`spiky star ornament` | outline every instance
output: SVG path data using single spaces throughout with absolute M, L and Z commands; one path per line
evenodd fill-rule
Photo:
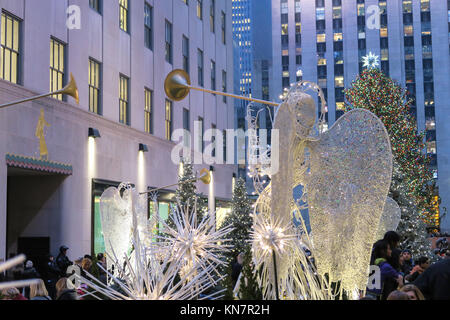
M 368 52 L 370 53 L 362 58 L 363 66 L 364 67 L 369 69 L 373 69 L 379 66 L 379 57 L 371 52 Z

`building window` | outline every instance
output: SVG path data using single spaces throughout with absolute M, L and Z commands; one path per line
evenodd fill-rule
M 20 56 L 20 21 L 4 12 L 2 12 L 1 23 L 1 45 L 0 68 L 0 78 L 16 84 L 20 82 L 19 76 Z
M 101 6 L 100 1 L 102 0 L 89 0 L 89 4 L 90 8 L 91 8 L 96 11 L 96 12 L 101 13 L 101 9 L 100 4 Z
M 198 49 L 198 85 L 200 86 L 204 86 L 203 69 L 203 51 L 202 51 Z
M 189 39 L 185 36 L 183 34 L 182 41 L 182 54 L 183 70 L 187 73 L 189 74 Z
M 227 76 L 226 71 L 222 70 L 222 92 L 226 93 L 227 89 Z M 227 101 L 226 96 L 223 96 L 223 102 L 226 103 Z
M 190 133 L 189 135 L 190 127 L 190 111 L 187 109 L 183 108 L 183 120 L 184 138 L 184 146 L 189 147 L 190 147 Z
M 89 110 L 97 114 L 102 114 L 101 105 L 101 90 L 100 92 L 101 74 L 100 64 L 94 60 L 90 58 L 89 61 Z
M 120 83 L 119 112 L 119 122 L 123 124 L 129 125 L 129 92 L 129 80 L 126 76 L 120 75 Z
M 211 90 L 216 90 L 216 65 L 214 61 L 212 59 L 211 61 Z
M 222 39 L 222 43 L 225 44 L 226 44 L 226 16 L 224 12 L 222 10 L 221 17 L 221 23 Z
M 65 62 L 65 45 L 61 42 L 57 40 L 52 38 L 50 41 L 50 91 L 52 92 L 57 91 L 62 89 L 64 85 L 65 76 L 64 72 Z M 63 100 L 63 95 L 58 93 L 58 95 L 51 96 L 59 100 Z
M 152 115 L 153 115 L 152 111 L 153 103 L 153 92 L 145 87 L 145 111 L 144 109 L 145 115 L 145 132 L 148 133 L 153 134 L 153 119 Z
M 198 145 L 200 148 L 200 152 L 203 152 L 204 148 L 204 139 L 203 141 L 204 133 L 204 119 L 202 117 L 198 117 L 199 127 L 200 125 L 200 131 L 198 137 Z
M 227 137 L 226 130 L 224 130 L 222 131 L 223 137 L 223 159 L 224 165 L 227 161 Z
M 127 0 L 119 0 L 119 9 L 120 25 L 120 29 L 126 32 L 130 31 L 129 30 L 129 19 L 128 15 L 129 9 L 129 1 Z
M 203 9 L 202 4 L 203 6 L 203 1 L 201 0 L 197 0 L 197 16 L 201 21 L 202 19 L 203 13 Z
M 145 46 L 151 50 L 153 50 L 153 9 L 149 4 L 145 3 L 144 15 L 145 35 Z
M 168 21 L 166 19 L 165 24 L 165 57 L 166 61 L 172 64 L 172 24 Z
M 216 142 L 216 138 L 217 126 L 215 124 L 211 124 L 211 128 L 213 132 L 211 140 L 211 144 L 213 148 L 212 153 L 211 151 L 211 155 L 214 159 L 216 156 L 216 149 L 217 147 Z
M 210 29 L 213 34 L 215 31 L 215 0 L 210 0 Z
M 165 138 L 170 141 L 172 137 L 172 103 L 171 101 L 166 99 L 165 102 Z

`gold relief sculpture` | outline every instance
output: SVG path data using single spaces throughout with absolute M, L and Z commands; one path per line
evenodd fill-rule
M 40 157 L 41 161 L 43 159 L 48 160 L 48 151 L 45 139 L 45 133 L 43 128 L 52 126 L 45 120 L 44 114 L 44 110 L 42 109 L 41 108 L 40 115 L 36 129 L 35 136 L 40 139 L 39 140 Z

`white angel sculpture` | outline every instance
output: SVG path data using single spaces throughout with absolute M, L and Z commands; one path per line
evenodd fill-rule
M 386 201 L 392 174 L 392 152 L 388 134 L 382 122 L 372 113 L 363 109 L 353 110 L 345 114 L 327 131 L 323 130 L 323 116 L 326 103 L 320 88 L 315 83 L 301 82 L 291 87 L 284 102 L 279 106 L 275 116 L 274 129 L 279 132 L 278 172 L 270 172 L 267 167 L 255 165 L 250 167 L 251 175 L 270 173 L 271 183 L 263 189 L 260 184 L 256 186 L 256 190 L 261 190 L 254 212 L 274 216 L 285 224 L 292 220 L 293 213 L 308 209 L 311 234 L 304 232 L 302 240 L 312 251 L 319 274 L 326 277 L 331 282 L 340 281 L 340 289 L 349 292 L 364 290 L 367 284 L 371 248 L 376 238 L 377 231 Z M 318 93 L 321 100 L 322 110 L 321 118 L 316 122 L 317 110 L 313 98 L 305 92 L 308 88 Z M 302 208 L 293 198 L 293 188 L 303 185 Z

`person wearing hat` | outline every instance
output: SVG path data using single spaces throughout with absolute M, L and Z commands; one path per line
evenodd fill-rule
M 69 259 L 67 256 L 67 250 L 70 249 L 66 246 L 64 245 L 60 247 L 60 252 L 57 257 L 56 262 L 57 265 L 61 271 L 61 276 L 66 276 L 67 270 L 68 267 L 73 264 Z
M 41 277 L 37 270 L 35 269 L 32 261 L 30 260 L 26 261 L 26 262 L 24 270 L 22 274 L 22 278 L 25 279 L 40 279 Z M 28 299 L 30 299 L 30 289 L 29 287 L 25 287 L 24 289 L 25 297 Z
M 407 275 L 410 274 L 410 273 L 414 266 L 412 256 L 411 251 L 407 249 L 406 249 L 402 251 L 401 256 L 403 263 L 401 266 L 401 267 L 403 274 Z

